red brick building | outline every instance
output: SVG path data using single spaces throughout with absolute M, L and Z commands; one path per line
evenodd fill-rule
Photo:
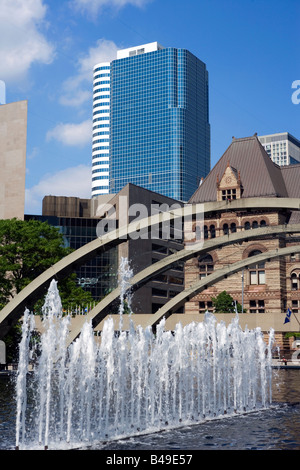
M 247 207 L 247 198 L 300 198 L 300 164 L 281 167 L 273 163 L 256 136 L 245 138 L 233 138 L 231 144 L 191 198 L 190 203 L 200 203 L 240 199 L 245 199 L 245 208 L 237 211 L 230 211 L 230 203 L 226 211 L 204 214 L 204 237 L 207 239 L 238 231 L 254 230 L 258 227 L 300 223 L 300 212 L 283 209 L 270 209 L 254 210 Z M 185 314 L 203 313 L 207 310 L 213 311 L 212 298 L 225 290 L 237 301 L 242 304 L 248 313 L 260 315 L 273 314 L 283 319 L 288 306 L 292 309 L 295 319 L 300 311 L 300 254 L 292 254 L 285 257 L 280 257 L 250 266 L 242 271 L 232 275 L 201 292 L 185 304 Z M 264 236 L 259 239 L 226 246 L 213 251 L 202 257 L 196 257 L 185 263 L 185 288 L 216 270 L 238 261 L 262 252 L 300 244 L 300 234 L 291 235 L 284 234 L 277 237 Z

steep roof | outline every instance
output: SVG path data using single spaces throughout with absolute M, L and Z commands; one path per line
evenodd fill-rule
M 283 176 L 289 197 L 294 198 L 300 198 L 300 164 L 292 165 L 281 167 L 281 171 Z M 300 223 L 300 211 L 293 211 L 289 220 L 289 223 L 292 224 Z
M 292 165 L 281 167 L 281 171 L 289 197 L 296 198 L 300 198 L 300 164 L 294 164 L 296 165 Z
M 274 164 L 268 155 L 256 135 L 244 138 L 233 138 L 231 144 L 217 163 L 207 176 L 191 198 L 189 203 L 216 201 L 217 197 L 217 177 L 222 178 L 228 164 L 239 172 L 243 190 L 242 197 L 289 197 L 282 170 L 279 165 Z M 287 173 L 286 179 L 290 178 Z

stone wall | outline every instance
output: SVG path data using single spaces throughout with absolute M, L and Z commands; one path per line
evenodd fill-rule
M 298 269 L 300 274 L 300 264 L 299 254 L 293 257 L 277 258 L 265 262 L 263 266 L 249 267 L 240 272 L 236 273 L 208 288 L 191 299 L 185 306 L 185 314 L 204 313 L 207 309 L 213 311 L 212 298 L 225 290 L 250 313 L 283 315 L 287 308 L 292 306 L 292 300 L 295 309 L 297 299 L 300 313 L 300 275 L 299 278 L 299 287 L 297 291 L 291 291 L 291 272 Z M 211 260 L 204 257 L 196 257 L 186 262 L 185 269 L 185 288 L 189 287 L 203 277 L 217 270 L 249 257 L 254 251 L 265 252 L 282 248 L 289 245 L 298 243 L 297 238 L 273 237 L 262 237 L 261 239 L 229 245 L 210 252 Z M 260 212 L 226 212 L 214 217 L 205 217 L 204 224 L 204 233 L 206 238 L 216 237 L 226 234 L 226 230 L 244 231 L 248 223 L 249 230 L 255 230 L 255 226 L 260 226 L 262 222 L 267 225 L 280 225 L 286 222 L 288 216 L 283 212 Z M 252 282 L 256 274 L 263 276 L 264 281 Z
M 9 219 L 13 218 L 24 219 L 25 186 L 26 156 L 27 124 L 27 101 L 21 101 L 3 105 L 0 105 L 0 206 L 0 219 Z

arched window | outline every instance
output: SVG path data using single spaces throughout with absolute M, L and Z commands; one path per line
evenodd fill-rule
M 293 272 L 291 275 L 291 289 L 294 290 L 299 290 L 299 278 L 296 272 Z
M 213 263 L 213 259 L 211 255 L 208 254 L 201 257 L 200 256 L 198 260 L 199 270 L 199 276 L 201 280 L 213 272 L 214 267 Z
M 205 224 L 204 229 L 204 239 L 208 239 L 208 228 Z
M 230 228 L 231 233 L 235 233 L 237 231 L 236 226 L 236 224 L 235 223 L 231 223 Z
M 210 228 L 210 232 L 211 238 L 215 238 L 216 236 L 216 234 L 215 225 L 211 225 Z
M 251 228 L 250 222 L 248 221 L 246 222 L 245 223 L 245 230 L 250 230 Z
M 257 221 L 253 221 L 252 226 L 253 229 L 258 228 L 258 222 Z
M 257 263 L 250 266 L 249 265 L 250 283 L 252 285 L 260 285 L 265 284 L 265 265 L 264 261 L 261 261 Z M 259 250 L 252 250 L 254 251 L 250 252 L 249 257 L 255 256 L 261 253 L 261 251 Z
M 265 220 L 261 220 L 260 222 L 260 226 L 263 227 L 265 227 L 267 225 Z
M 229 229 L 228 224 L 224 224 L 223 227 L 223 231 L 224 235 L 227 235 L 229 233 Z

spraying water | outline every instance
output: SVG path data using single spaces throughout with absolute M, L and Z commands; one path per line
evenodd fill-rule
M 119 326 L 119 330 L 122 331 L 123 327 L 123 316 L 125 307 L 126 305 L 126 309 L 130 314 L 131 310 L 131 299 L 132 297 L 130 281 L 133 275 L 133 271 L 131 267 L 127 258 L 122 257 L 120 262 L 119 273 L 120 296 L 119 313 L 120 321 Z
M 260 329 L 241 331 L 237 317 L 227 326 L 223 323 L 218 323 L 212 314 L 207 313 L 202 323 L 192 323 L 184 327 L 179 323 L 173 332 L 166 331 L 164 319 L 158 326 L 155 335 L 150 328 L 133 327 L 132 322 L 129 331 L 115 332 L 112 318 L 108 318 L 104 325 L 100 342 L 96 342 L 91 323 L 85 323 L 80 336 L 69 348 L 65 347 L 70 318 L 61 316 L 61 304 L 56 282 L 52 280 L 43 310 L 43 320 L 45 327 L 33 372 L 27 375 L 29 359 L 33 353 L 29 349 L 29 338 L 34 329 L 33 317 L 27 310 L 24 316 L 19 368 L 16 382 L 18 407 L 16 433 L 16 447 L 21 448 L 67 448 L 88 445 L 122 437 L 195 423 L 218 417 L 251 411 L 269 406 L 271 402 L 271 350 L 273 339 L 273 331 L 269 336 L 269 344 L 265 343 Z M 124 312 L 120 306 L 120 318 Z

